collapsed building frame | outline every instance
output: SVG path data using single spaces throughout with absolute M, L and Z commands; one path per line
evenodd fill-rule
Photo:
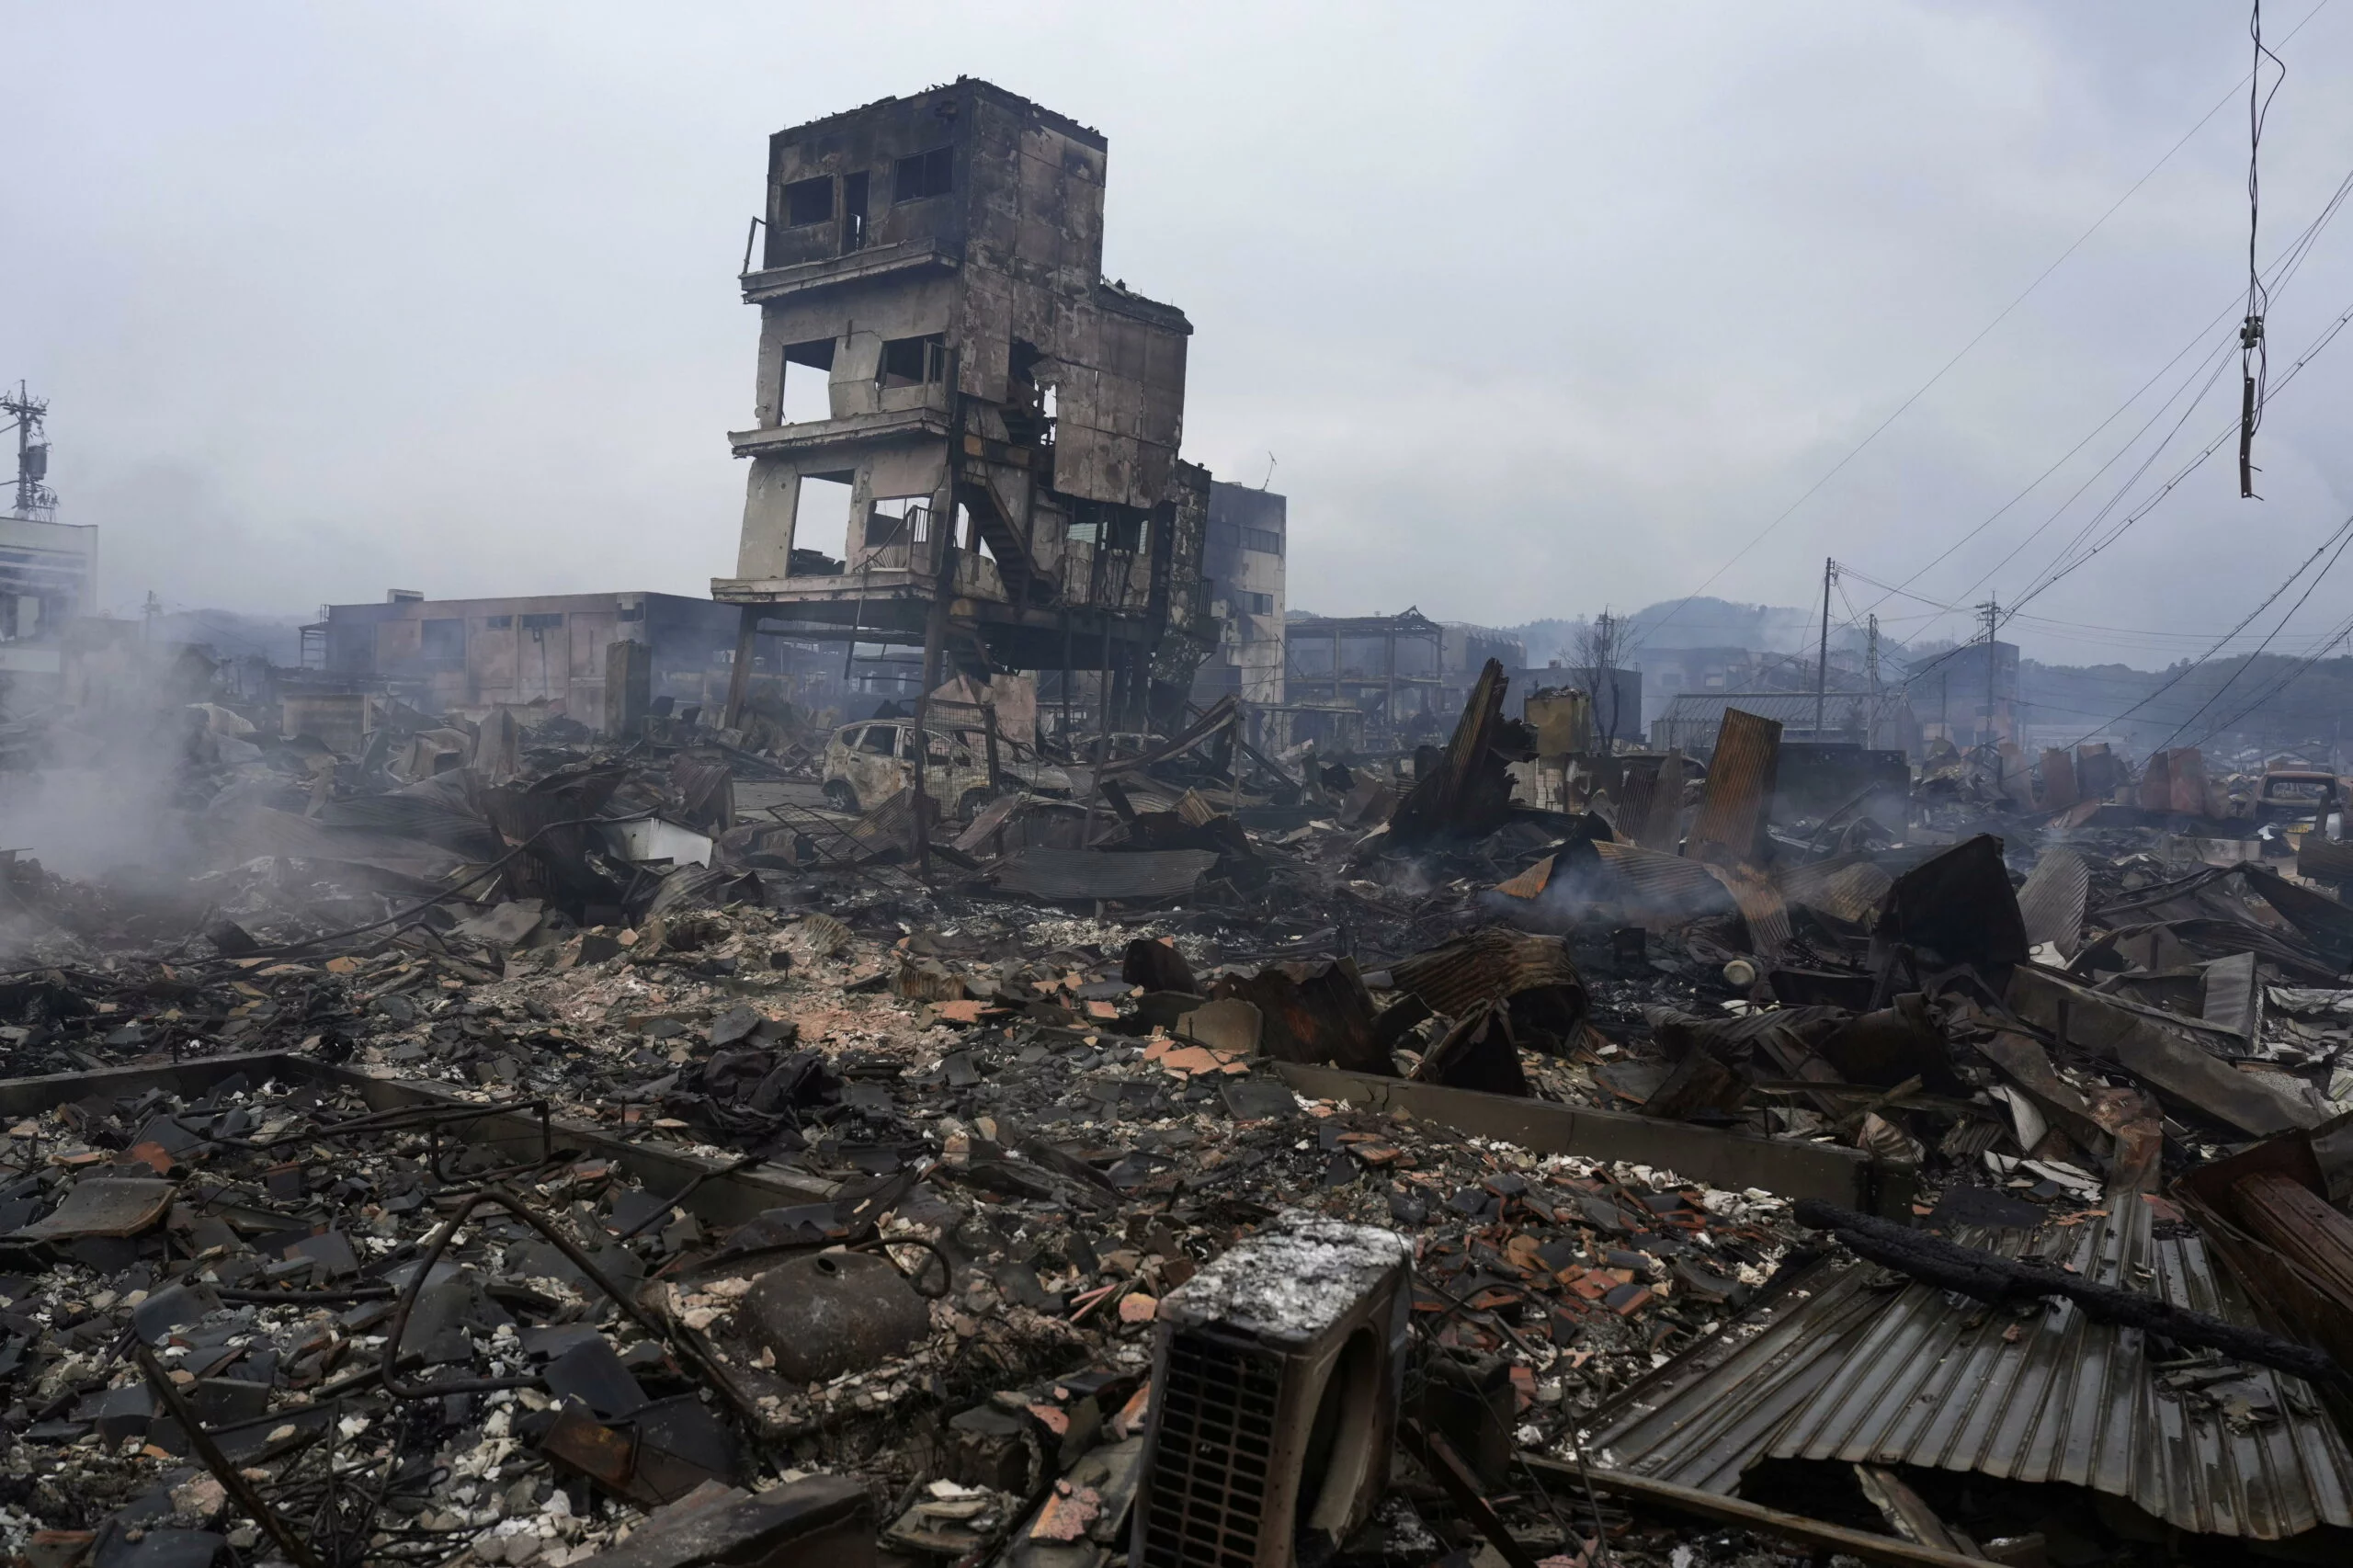
M 755 426 L 729 437 L 750 468 L 735 576 L 712 580 L 713 597 L 744 608 L 728 711 L 741 710 L 757 636 L 923 647 L 925 692 L 953 673 L 983 680 L 992 670 L 1094 672 L 1098 724 L 1142 727 L 1154 713 L 1173 717 L 1215 639 L 1201 572 L 1210 475 L 1179 459 L 1188 322 L 1182 312 L 1103 278 L 1100 268 L 1107 141 L 1101 134 L 988 83 L 964 79 L 791 128 L 771 137 L 766 214 L 754 222 L 741 291 L 761 312 Z

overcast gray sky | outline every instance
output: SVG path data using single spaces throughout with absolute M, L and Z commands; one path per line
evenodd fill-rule
M 1497 624 L 1674 598 L 1696 589 L 1971 339 L 2246 74 L 2245 11 L 2193 4 L 1379 5 L 12 5 L 4 11 L 10 151 L 0 161 L 0 370 L 50 394 L 63 519 L 101 525 L 107 598 L 293 612 L 413 586 L 435 595 L 639 589 L 699 592 L 733 564 L 743 476 L 723 434 L 750 421 L 755 321 L 733 280 L 773 130 L 968 73 L 1097 127 L 1110 139 L 1107 270 L 1192 318 L 1188 455 L 1291 496 L 1293 605 L 1336 614 L 1403 608 Z M 2011 562 L 1978 582 L 2124 442 L 2237 318 L 2247 233 L 2244 102 L 2224 108 L 2006 323 L 1710 591 L 1743 600 L 1812 603 L 1825 554 L 1897 584 L 2017 494 L 2195 341 L 2149 397 L 1914 589 L 1941 602 L 2022 591 L 2148 449 L 2136 448 Z M 2155 664 L 2234 623 L 2353 508 L 2353 340 L 2283 390 L 2257 442 L 2266 502 L 2240 502 L 2229 448 L 2012 630 L 2042 657 Z M 2326 6 L 2293 40 L 2264 142 L 2264 255 L 2274 255 L 2353 168 L 2353 3 Z M 2274 378 L 2353 301 L 2353 221 L 2328 229 L 2273 310 Z M 2235 415 L 2235 362 L 2144 482 L 2151 486 Z M 2353 611 L 2352 562 L 2313 596 L 2281 648 Z M 1891 597 L 1879 609 L 1903 635 L 1930 626 L 1920 603 Z M 2274 1 L 2272 37 L 2304 20 L 2313 0 Z M 1858 580 L 1837 613 L 1881 599 Z

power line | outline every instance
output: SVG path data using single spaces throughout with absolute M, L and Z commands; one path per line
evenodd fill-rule
M 2223 322 L 2233 307 L 2228 301 L 2183 347 L 2078 442 L 1995 511 L 1898 585 L 1877 585 L 1892 592 L 1901 592 L 1965 545 L 2031 494 L 2111 424 L 2122 416 L 2186 355 Z M 1949 608 L 1955 610 L 2070 508 L 2099 477 L 2129 453 L 2197 377 L 2195 369 L 2180 388 L 2165 399 L 2137 430 L 2017 545 L 1954 598 Z M 2270 282 L 2264 285 L 2266 302 L 2285 290 L 2310 255 L 2323 231 L 2353 193 L 2353 171 L 2348 171 L 2316 215 L 2274 259 Z M 2127 481 L 2057 558 L 2063 561 L 2122 500 L 2154 463 L 2222 373 L 2231 339 L 2214 344 L 2198 362 L 2201 367 L 2212 359 L 2213 369 L 2172 430 L 2143 460 Z M 2273 392 L 2266 381 L 2258 403 L 2258 415 Z M 2325 337 L 2305 355 L 2306 358 L 2325 346 Z
M 1639 636 L 1629 652 L 1638 652 L 1645 641 L 1743 559 L 1902 416 L 2010 315 L 2174 157 L 2235 95 L 2241 83 L 2235 83 L 2178 140 L 1982 329 L 1829 469 L 1671 610 Z M 2290 40 L 2327 6 L 2330 0 L 2319 0 L 2281 42 Z
M 2228 717 L 2209 729 L 2195 744 L 2200 745 L 2237 723 L 2248 714 L 2274 700 L 2292 684 L 2313 669 L 2329 653 L 2353 637 L 2353 617 L 2336 628 L 2326 640 L 2300 660 L 2268 687 L 2260 692 Z
M 2325 551 L 2353 530 L 2353 517 L 2348 517 L 2303 562 L 2235 627 L 2203 655 L 2175 672 L 2154 691 L 2106 722 L 2116 722 L 2138 711 L 2207 663 L 2230 637 L 2235 637 L 2291 586 Z M 2080 744 L 2089 734 L 2074 743 Z
M 2063 551 L 2015 603 L 2021 607 L 2056 585 L 2120 539 L 2220 449 L 2239 427 L 2235 420 L 2163 484 L 2155 494 L 2125 517 L 2107 536 L 2070 562 Z M 2331 344 L 2353 318 L 2353 305 L 2336 316 L 2277 383 L 2268 390 L 2266 404 L 2290 385 L 2298 373 Z M 2079 533 L 2075 544 L 2079 544 L 2098 519 L 2096 516 L 2094 523 Z
M 2302 608 L 2344 553 L 2347 543 L 2353 543 L 2353 533 L 2338 544 L 2336 551 L 2307 585 L 2303 592 L 2256 649 L 2245 655 L 2238 668 L 2233 671 L 2211 695 L 2161 743 L 2161 747 L 2169 745 L 2200 716 L 2218 701 L 2241 675 L 2247 673 L 2268 648 L 2279 633 Z
M 2243 385 L 2239 463 L 2242 498 L 2253 498 L 2252 438 L 2261 420 L 2268 369 L 2264 321 L 2269 303 L 2257 268 L 2256 255 L 2259 222 L 2259 144 L 2270 101 L 2285 80 L 2286 69 L 2279 55 L 2265 46 L 2262 38 L 2260 0 L 2253 0 L 2250 28 L 2254 51 L 2249 85 L 2249 155 L 2246 185 L 2250 211 L 2246 311 L 2240 335 Z M 2266 58 L 2279 71 L 2268 93 L 2261 88 L 2260 77 Z

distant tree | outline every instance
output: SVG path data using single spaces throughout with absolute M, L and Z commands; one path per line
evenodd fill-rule
M 1591 698 L 1594 733 L 1600 753 L 1611 752 L 1621 721 L 1617 676 L 1620 660 L 1628 651 L 1625 621 L 1605 609 L 1576 634 L 1574 675 Z

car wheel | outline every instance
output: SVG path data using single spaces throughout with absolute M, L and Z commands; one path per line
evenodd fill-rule
M 824 792 L 826 798 L 837 811 L 849 814 L 859 814 L 858 800 L 854 788 L 844 780 L 834 780 L 825 784 Z

